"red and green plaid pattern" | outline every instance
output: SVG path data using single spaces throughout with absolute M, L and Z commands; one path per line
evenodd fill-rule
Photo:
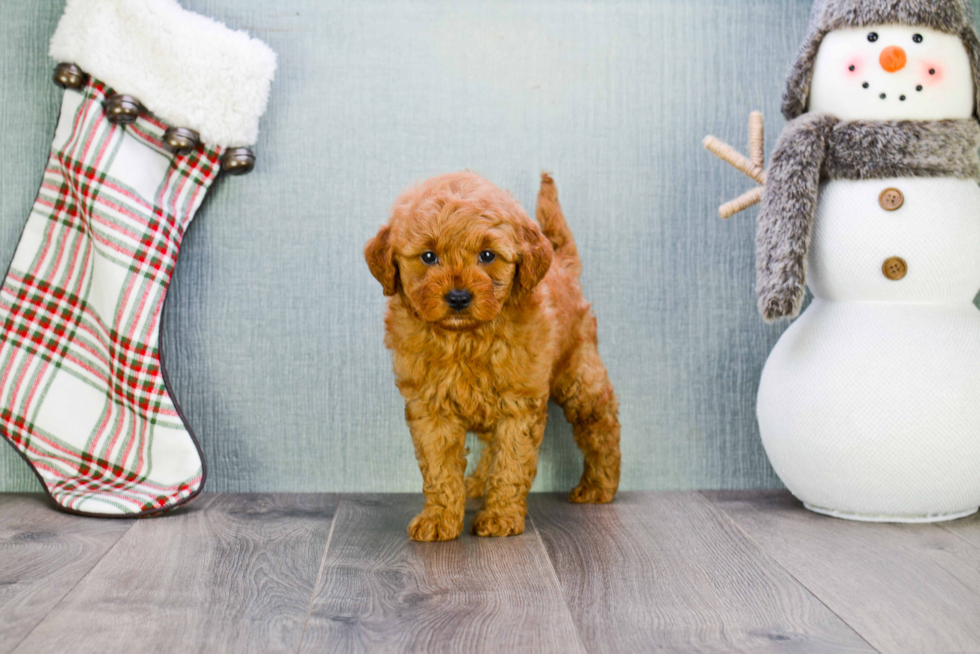
M 80 91 L 66 91 L 56 136 L 41 187 L 0 295 L 0 431 L 32 465 L 53 499 L 64 509 L 95 515 L 145 514 L 173 508 L 199 493 L 205 472 L 198 446 L 186 428 L 164 380 L 159 351 L 159 328 L 161 312 L 183 235 L 219 170 L 219 149 L 202 147 L 180 157 L 166 152 L 160 143 L 167 126 L 145 114 L 129 126 L 114 125 L 105 118 L 102 102 L 113 92 L 92 78 Z

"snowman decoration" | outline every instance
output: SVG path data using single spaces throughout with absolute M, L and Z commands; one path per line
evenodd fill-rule
M 762 167 L 761 115 L 753 114 L 749 159 L 709 136 L 705 146 L 765 186 L 721 207 L 724 218 L 761 201 L 757 238 L 757 281 L 760 311 L 768 322 L 798 316 L 808 286 L 814 300 L 778 341 L 763 370 L 756 409 L 761 435 L 772 465 L 787 487 L 813 511 L 852 520 L 929 523 L 973 515 L 980 505 L 980 313 L 972 303 L 980 287 L 980 125 L 977 118 L 980 65 L 980 48 L 969 0 L 818 0 L 814 6 L 808 36 L 792 69 L 782 104 L 788 123 L 766 172 Z

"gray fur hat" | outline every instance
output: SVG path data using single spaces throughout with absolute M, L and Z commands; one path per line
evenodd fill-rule
M 805 113 L 812 79 L 816 55 L 825 36 L 833 30 L 888 24 L 928 27 L 945 33 L 961 36 L 971 59 L 977 96 L 977 106 L 980 106 L 980 43 L 974 23 L 974 14 L 971 0 L 816 0 L 813 7 L 808 33 L 790 73 L 783 99 L 782 110 L 787 120 L 792 120 Z

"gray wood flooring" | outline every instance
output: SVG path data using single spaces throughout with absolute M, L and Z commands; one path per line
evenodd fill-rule
M 525 535 L 502 540 L 465 537 L 451 543 L 421 544 L 408 541 L 404 528 L 423 502 L 419 495 L 210 495 L 163 518 L 129 521 L 92 520 L 56 513 L 40 495 L 0 495 L 0 654 L 89 653 L 352 652 L 759 652 L 980 652 L 980 517 L 942 525 L 905 526 L 856 524 L 811 514 L 785 492 L 625 493 L 609 506 L 573 506 L 557 495 L 532 495 Z

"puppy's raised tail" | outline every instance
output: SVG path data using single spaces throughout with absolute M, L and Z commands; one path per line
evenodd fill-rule
M 572 269 L 577 276 L 581 274 L 581 263 L 574 238 L 568 225 L 559 202 L 557 188 L 553 179 L 548 173 L 542 173 L 536 216 L 544 234 L 553 245 L 555 252 L 555 262 Z

